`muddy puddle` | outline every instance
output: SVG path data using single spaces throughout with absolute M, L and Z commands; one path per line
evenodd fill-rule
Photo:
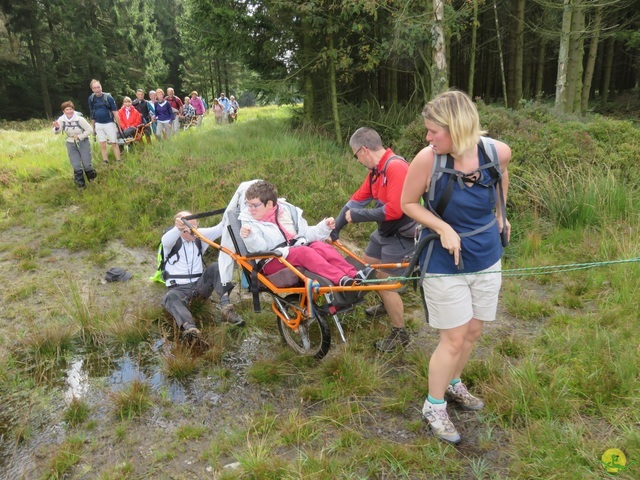
M 77 351 L 59 362 L 47 372 L 47 382 L 54 391 L 52 402 L 44 408 L 30 409 L 27 427 L 20 442 L 7 432 L 19 430 L 27 418 L 16 418 L 11 413 L 20 411 L 21 402 L 39 403 L 35 398 L 14 399 L 13 405 L 3 405 L 0 417 L 0 479 L 39 478 L 34 473 L 43 467 L 36 464 L 48 455 L 48 446 L 60 444 L 69 433 L 64 421 L 59 421 L 63 412 L 74 398 L 84 401 L 90 408 L 90 418 L 101 423 L 110 422 L 113 415 L 109 395 L 125 388 L 135 380 L 148 385 L 154 397 L 178 406 L 182 404 L 206 404 L 208 408 L 226 410 L 231 406 L 219 387 L 224 380 L 209 376 L 196 374 L 184 379 L 169 378 L 163 371 L 163 355 L 170 355 L 174 345 L 170 340 L 160 338 L 129 350 L 107 354 L 99 350 Z M 261 333 L 243 340 L 240 346 L 226 353 L 222 359 L 222 365 L 233 375 L 233 397 L 252 403 L 253 390 L 244 379 L 244 372 L 264 340 Z

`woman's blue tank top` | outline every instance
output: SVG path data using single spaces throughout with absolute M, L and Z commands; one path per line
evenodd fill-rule
M 459 270 L 454 263 L 454 256 L 443 248 L 439 238 L 435 239 L 431 256 L 425 272 L 430 273 L 448 274 L 477 272 L 488 268 L 495 264 L 501 257 L 503 252 L 498 224 L 494 223 L 490 228 L 468 237 L 461 238 L 462 255 L 465 270 Z M 475 184 L 471 186 L 466 185 L 462 189 L 456 180 L 453 192 L 445 210 L 441 218 L 460 234 L 481 228 L 494 220 L 497 194 L 495 185 L 488 187 Z M 437 180 L 433 205 L 437 205 L 449 179 L 449 175 L 444 174 Z M 488 169 L 482 169 L 481 174 L 481 183 L 485 184 L 491 181 L 491 175 Z M 480 148 L 478 148 L 479 162 L 483 166 L 488 161 L 484 156 Z M 424 248 L 420 261 L 423 266 L 428 248 Z M 422 238 L 431 231 L 425 228 L 422 233 Z

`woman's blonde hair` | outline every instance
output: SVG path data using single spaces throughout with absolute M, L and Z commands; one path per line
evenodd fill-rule
M 452 138 L 453 150 L 452 154 L 457 155 L 473 147 L 478 143 L 480 136 L 487 133 L 480 128 L 479 116 L 475 105 L 466 93 L 456 90 L 451 90 L 438 95 L 425 106 L 422 112 L 424 118 L 446 129 Z

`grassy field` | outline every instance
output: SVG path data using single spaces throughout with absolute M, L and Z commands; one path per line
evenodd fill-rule
M 150 284 L 160 234 L 178 210 L 204 211 L 224 206 L 241 181 L 259 177 L 275 183 L 284 197 L 303 208 L 311 221 L 336 214 L 365 174 L 347 149 L 305 130 L 291 130 L 289 108 L 243 109 L 237 125 L 219 127 L 208 117 L 202 130 L 188 130 L 170 142 L 153 144 L 106 168 L 96 161 L 98 179 L 81 192 L 74 185 L 64 146 L 48 129 L 0 130 L 0 263 L 5 272 L 0 295 L 0 478 L 186 478 L 325 479 L 522 478 L 593 479 L 608 478 L 600 457 L 610 448 L 622 449 L 630 463 L 616 478 L 629 479 L 640 477 L 640 346 L 639 185 L 640 131 L 630 123 L 597 117 L 584 121 L 558 118 L 537 104 L 516 113 L 481 105 L 481 119 L 492 135 L 509 143 L 514 153 L 509 207 L 514 238 L 505 255 L 505 276 L 499 319 L 482 337 L 464 378 L 488 405 L 481 414 L 453 412 L 464 439 L 457 449 L 432 438 L 418 413 L 427 392 L 428 359 L 437 339 L 424 323 L 419 298 L 410 291 L 405 294 L 413 343 L 406 353 L 377 355 L 371 343 L 386 332 L 385 319 L 366 319 L 361 306 L 345 319 L 346 347 L 335 340 L 329 356 L 320 362 L 298 357 L 280 344 L 274 320 L 266 303 L 261 314 L 254 314 L 248 293 L 239 295 L 239 309 L 249 324 L 243 330 L 218 323 L 210 304 L 197 305 L 198 317 L 212 349 L 197 356 L 175 340 L 172 323 L 159 306 L 163 288 Z M 393 147 L 409 158 L 425 141 L 420 121 L 408 126 Z M 75 361 L 92 371 L 89 389 L 66 396 Z M 127 284 L 107 285 L 100 281 L 107 267 L 124 266 L 136 275 Z M 133 379 L 113 383 L 112 368 L 128 359 L 135 366 Z M 342 236 L 364 247 L 370 226 L 349 226 Z M 540 267 L 589 262 L 597 266 L 548 273 Z M 188 392 L 179 400 L 174 391 Z

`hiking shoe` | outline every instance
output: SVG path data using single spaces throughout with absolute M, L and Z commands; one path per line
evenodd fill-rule
M 365 314 L 368 316 L 375 317 L 385 315 L 387 314 L 386 310 L 383 303 L 379 303 L 379 304 L 369 307 L 365 309 Z
M 354 286 L 356 284 L 356 280 L 350 277 L 346 276 L 345 276 L 340 279 L 339 286 L 344 287 Z
M 375 278 L 376 273 L 374 268 L 369 267 L 365 267 L 365 268 L 357 272 L 356 277 L 356 282 L 360 284 L 362 284 L 368 280 Z
M 396 348 L 401 347 L 403 348 L 408 346 L 410 342 L 410 337 L 407 331 L 404 327 L 400 328 L 393 327 L 388 337 L 384 339 L 376 341 L 375 348 L 380 351 L 386 353 L 394 351 Z
M 222 319 L 226 322 L 231 324 L 235 326 L 244 326 L 245 322 L 241 316 L 236 312 L 234 307 L 231 303 L 221 309 L 222 315 Z
M 446 409 L 447 405 L 447 401 L 442 404 L 433 404 L 427 400 L 425 400 L 422 410 L 423 417 L 429 424 L 434 434 L 439 438 L 447 442 L 454 444 L 460 443 L 461 437 L 450 419 Z
M 200 330 L 193 324 L 189 323 L 186 323 L 182 325 L 182 336 L 188 338 L 190 338 L 199 337 L 201 334 Z
M 482 400 L 470 394 L 463 382 L 459 382 L 454 385 L 449 385 L 445 393 L 445 400 L 456 402 L 461 409 L 471 411 L 477 411 L 483 409 L 485 404 Z

